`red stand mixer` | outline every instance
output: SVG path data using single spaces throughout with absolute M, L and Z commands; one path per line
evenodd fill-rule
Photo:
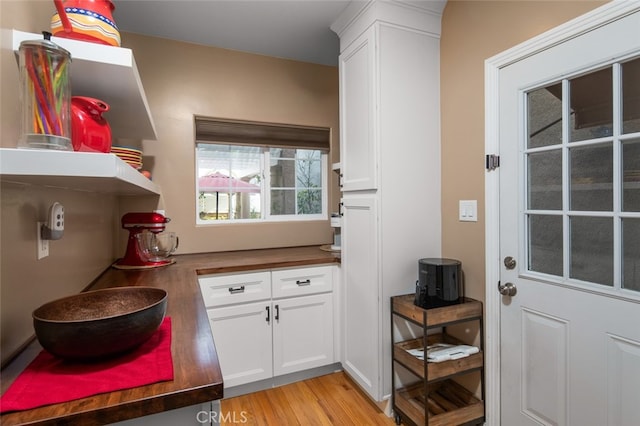
M 159 213 L 140 212 L 142 213 L 126 213 L 121 220 L 122 228 L 129 231 L 128 241 L 125 256 L 114 263 L 112 266 L 118 269 L 143 269 L 154 268 L 169 265 L 175 262 L 173 259 L 160 259 L 152 257 L 141 245 L 141 241 L 140 236 L 146 233 L 158 234 L 164 231 L 166 226 L 170 219 Z M 178 247 L 175 244 L 170 250 L 169 254 Z

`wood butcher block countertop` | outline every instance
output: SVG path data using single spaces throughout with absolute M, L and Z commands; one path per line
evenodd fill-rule
M 109 269 L 94 281 L 90 289 L 124 286 L 149 286 L 165 289 L 168 293 L 167 315 L 172 319 L 172 352 L 174 367 L 174 380 L 90 397 L 24 411 L 8 413 L 0 416 L 0 423 L 4 426 L 23 424 L 106 424 L 223 398 L 223 381 L 205 307 L 201 296 L 197 275 L 333 263 L 339 262 L 340 258 L 315 246 L 184 255 L 174 256 L 176 263 L 170 266 L 142 271 L 132 271 Z M 40 350 L 39 345 L 35 342 L 2 371 L 2 389 L 3 393 Z

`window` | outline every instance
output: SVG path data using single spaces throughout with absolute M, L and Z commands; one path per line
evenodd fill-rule
M 527 228 L 528 271 L 560 277 L 570 284 L 589 285 L 640 292 L 640 78 L 640 57 L 528 91 L 526 97 L 528 136 L 523 155 L 523 164 L 527 172 L 527 197 L 523 221 Z
M 263 123 L 196 117 L 196 163 L 197 223 L 204 224 L 239 222 L 295 220 L 327 220 L 327 200 L 329 129 L 308 127 L 276 125 Z

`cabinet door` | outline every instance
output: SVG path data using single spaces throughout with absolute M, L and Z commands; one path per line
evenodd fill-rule
M 331 293 L 323 294 L 285 299 L 273 302 L 274 312 L 273 341 L 274 349 L 274 375 L 276 376 L 334 363 L 333 336 L 333 297 Z
M 381 400 L 379 393 L 380 362 L 382 350 L 380 336 L 382 316 L 379 300 L 380 294 L 378 267 L 378 240 L 376 200 L 373 196 L 361 197 L 353 195 L 343 197 L 342 257 L 341 268 L 343 273 L 341 283 L 342 298 L 343 344 L 343 368 L 376 400 Z
M 339 63 L 340 85 L 340 114 L 341 140 L 340 145 L 343 191 L 349 191 L 373 189 L 377 188 L 376 169 L 376 149 L 374 125 L 375 103 L 373 75 L 375 50 L 374 28 L 373 27 L 353 42 L 353 44 L 340 55 Z
M 273 318 L 270 302 L 260 302 L 255 303 L 208 309 L 208 314 L 214 340 L 222 371 L 225 388 L 247 383 L 272 377 L 272 338 L 271 325 Z

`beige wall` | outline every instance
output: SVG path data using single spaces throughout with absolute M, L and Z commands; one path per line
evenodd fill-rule
M 604 3 L 584 0 L 580 1 L 449 1 L 443 12 L 441 46 L 442 180 L 443 256 L 461 259 L 465 275 L 467 295 L 484 301 L 485 279 L 484 145 L 484 61 L 489 58 L 532 37 L 589 11 Z M 458 222 L 458 200 L 478 200 L 478 222 Z
M 168 229 L 178 233 L 180 240 L 180 252 L 210 252 L 256 248 L 325 244 L 332 242 L 332 232 L 327 221 L 307 222 L 258 223 L 237 225 L 223 224 L 196 226 L 195 153 L 193 115 L 328 127 L 332 130 L 332 149 L 330 163 L 339 159 L 338 73 L 337 68 L 244 53 L 131 34 L 123 34 L 123 44 L 133 50 L 157 130 L 158 141 L 143 141 L 145 160 L 150 162 L 154 181 L 162 187 L 161 207 L 172 220 Z M 330 173 L 331 185 L 329 212 L 337 210 L 339 195 L 334 173 Z

